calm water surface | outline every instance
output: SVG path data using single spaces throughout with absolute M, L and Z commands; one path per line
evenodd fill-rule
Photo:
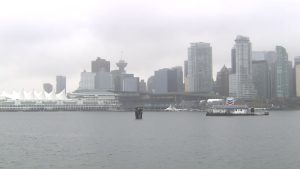
M 144 120 L 135 120 L 133 112 L 0 112 L 0 168 L 10 169 L 41 169 L 46 168 L 65 169 L 69 168 L 76 169 L 195 169 L 293 169 L 300 168 L 300 111 L 287 111 L 285 112 L 271 112 L 270 116 L 242 117 L 206 117 L 204 113 L 194 112 L 144 112 Z

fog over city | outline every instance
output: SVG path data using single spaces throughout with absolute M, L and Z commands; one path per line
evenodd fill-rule
M 111 69 L 116 69 L 115 63 L 122 58 L 128 63 L 127 72 L 146 80 L 157 69 L 183 65 L 183 61 L 187 59 L 187 48 L 191 42 L 206 42 L 211 44 L 213 53 L 213 68 L 214 76 L 224 64 L 230 68 L 230 52 L 237 34 L 249 37 L 254 51 L 259 50 L 275 50 L 276 45 L 284 46 L 287 50 L 290 59 L 300 54 L 300 10 L 300 2 L 295 0 L 256 0 L 250 1 L 228 0 L 189 0 L 183 1 L 175 0 L 163 1 L 157 0 L 147 1 L 131 0 L 127 1 L 115 0 L 106 1 L 78 0 L 53 0 L 49 1 L 29 0 L 25 1 L 19 0 L 1 1 L 0 6 L 0 90 L 6 89 L 10 90 L 33 89 L 41 90 L 42 83 L 47 82 L 55 84 L 55 75 L 65 75 L 67 79 L 67 90 L 71 91 L 77 89 L 81 71 L 85 69 L 90 71 L 90 62 L 98 57 L 111 61 Z

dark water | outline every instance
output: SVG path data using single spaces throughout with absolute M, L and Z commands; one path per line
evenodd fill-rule
M 270 116 L 242 117 L 206 117 L 203 113 L 193 112 L 144 112 L 144 120 L 134 120 L 134 113 L 130 112 L 18 112 L 0 113 L 0 168 L 23 169 L 38 169 L 47 168 L 64 169 L 68 168 L 77 169 L 184 169 L 293 169 L 300 168 L 300 112 L 293 111 L 285 112 L 271 112 Z

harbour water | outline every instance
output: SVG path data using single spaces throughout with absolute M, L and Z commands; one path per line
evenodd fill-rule
M 196 169 L 282 169 L 293 169 L 300 168 L 300 111 L 277 111 L 271 112 L 269 116 L 231 117 L 206 117 L 205 113 L 195 112 L 144 112 L 142 120 L 135 120 L 134 112 L 0 112 L 0 168 L 11 169 L 59 169 L 65 169 L 69 168 L 76 169 Z

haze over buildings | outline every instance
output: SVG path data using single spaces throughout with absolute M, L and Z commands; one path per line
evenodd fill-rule
M 290 59 L 294 56 L 298 56 L 300 52 L 298 46 L 300 42 L 300 23 L 294 20 L 300 16 L 299 6 L 300 2 L 293 0 L 285 0 L 243 1 L 233 0 L 223 1 L 219 0 L 201 1 L 140 1 L 136 0 L 120 1 L 116 0 L 108 1 L 96 1 L 92 0 L 82 1 L 59 0 L 43 1 L 30 0 L 26 1 L 16 0 L 2 2 L 0 8 L 0 56 L 0 67 L 1 89 L 19 89 L 23 88 L 30 89 L 35 88 L 40 90 L 42 82 L 49 82 L 55 85 L 55 75 L 64 73 L 68 78 L 67 90 L 72 91 L 76 89 L 80 78 L 79 73 L 90 66 L 86 60 L 92 61 L 97 57 L 101 57 L 115 64 L 120 59 L 121 51 L 124 51 L 123 59 L 130 63 L 129 72 L 135 72 L 136 76 L 146 79 L 152 75 L 153 71 L 166 67 L 171 67 L 175 65 L 182 65 L 182 60 L 186 60 L 186 49 L 190 42 L 207 42 L 212 46 L 213 60 L 213 76 L 215 80 L 216 73 L 224 65 L 230 65 L 230 50 L 232 46 L 232 39 L 238 34 L 249 36 L 253 44 L 253 50 L 273 50 L 275 45 L 281 45 L 288 49 Z M 111 64 L 112 71 L 116 66 Z

